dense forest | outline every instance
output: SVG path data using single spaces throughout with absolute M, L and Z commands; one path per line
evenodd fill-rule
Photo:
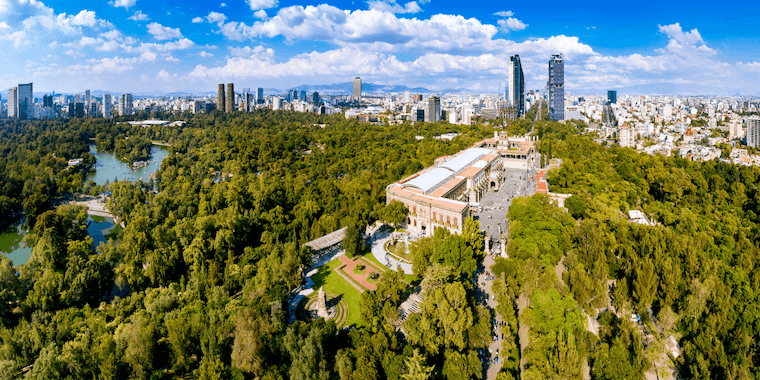
M 374 379 L 481 379 L 483 353 L 490 339 L 493 312 L 476 301 L 472 279 L 484 252 L 476 221 L 467 221 L 463 235 L 449 235 L 442 230 L 414 245 L 415 277 L 410 283 L 392 270 L 382 277 L 375 290 L 361 293 L 361 323 L 344 329 L 329 321 L 287 323 L 287 304 L 292 290 L 301 284 L 311 255 L 301 244 L 348 225 L 352 236 L 377 220 L 396 224 L 398 211 L 385 204 L 384 186 L 493 134 L 493 127 L 432 124 L 377 126 L 333 116 L 259 110 L 251 114 L 167 115 L 187 122 L 182 126 L 135 127 L 115 120 L 0 121 L 0 209 L 6 225 L 22 221 L 31 230 L 25 240 L 34 247 L 29 263 L 17 266 L 0 256 L 0 378 L 42 378 Z M 584 372 L 594 379 L 642 379 L 645 373 L 674 365 L 685 378 L 754 378 L 758 376 L 758 255 L 760 200 L 757 186 L 760 170 L 711 162 L 699 163 L 599 145 L 583 132 L 583 123 L 557 123 L 544 119 L 535 123 L 542 153 L 563 163 L 547 175 L 553 192 L 572 193 L 561 210 L 546 195 L 518 198 L 510 209 L 509 259 L 498 258 L 493 270 L 503 334 L 501 379 L 583 378 Z M 87 217 L 82 207 L 56 205 L 55 200 L 75 192 L 104 190 L 84 182 L 93 162 L 88 143 L 134 161 L 143 157 L 150 140 L 170 144 L 170 153 L 151 182 L 110 182 L 109 209 L 126 225 L 113 240 L 94 248 L 86 231 Z M 418 312 L 400 324 L 395 310 L 416 287 L 426 294 Z M 627 210 L 641 210 L 653 220 L 652 226 L 629 223 Z M 526 133 L 532 129 L 533 108 L 528 119 L 508 125 L 509 132 Z M 682 349 L 678 358 L 669 357 L 666 343 L 672 335 Z M 452 141 L 431 138 L 447 131 L 463 133 Z M 67 169 L 66 159 L 84 157 L 86 165 Z M 630 321 L 630 314 L 641 315 L 642 325 Z M 361 256 L 363 244 L 348 248 Z

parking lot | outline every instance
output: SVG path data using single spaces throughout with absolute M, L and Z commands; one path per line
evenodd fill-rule
M 508 231 L 508 222 L 506 214 L 513 199 L 520 196 L 535 194 L 535 178 L 528 177 L 526 170 L 512 169 L 506 169 L 504 173 L 504 179 L 502 184 L 498 191 L 489 191 L 483 195 L 479 203 L 480 207 L 477 214 L 481 230 L 486 232 L 492 242 L 491 248 L 495 248 L 497 243 L 502 237 L 506 238 Z

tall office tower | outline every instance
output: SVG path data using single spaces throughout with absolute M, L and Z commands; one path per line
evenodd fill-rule
M 509 102 L 511 107 L 514 107 L 515 111 L 515 117 L 519 118 L 525 113 L 525 80 L 519 55 L 515 55 L 510 58 L 508 73 L 508 84 L 507 82 L 508 90 L 507 99 Z
M 104 94 L 103 97 L 102 111 L 103 117 L 107 119 L 111 117 L 111 106 L 112 108 L 111 95 L 109 94 Z
M 118 111 L 121 116 L 127 115 L 131 115 L 133 111 L 133 103 L 132 94 L 120 94 L 118 102 Z
M 410 96 L 410 91 L 405 91 L 404 96 L 404 101 L 405 103 L 409 103 L 411 101 Z
M 235 111 L 235 101 L 234 84 L 232 83 L 228 83 L 227 86 L 226 102 L 225 109 L 227 113 L 230 113 Z
M 617 92 L 613 90 L 608 90 L 607 95 L 608 104 L 616 104 L 617 102 Z
M 85 91 L 85 99 L 84 99 L 86 106 L 90 106 L 89 105 L 91 101 L 91 96 L 90 91 L 89 89 Z
M 318 105 L 322 102 L 321 101 L 319 93 L 315 91 L 312 95 L 312 103 Z
M 362 101 L 361 100 L 362 86 L 362 81 L 360 77 L 355 77 L 353 84 L 353 99 L 358 102 Z
M 263 104 L 264 102 L 264 89 L 262 88 L 258 88 L 257 91 L 257 103 L 259 104 Z
M 33 86 L 32 82 L 27 84 L 18 84 L 18 117 L 21 119 L 25 119 L 33 117 L 34 113 L 33 94 Z
M 255 105 L 252 109 L 252 94 L 248 91 L 244 93 L 244 111 L 247 112 L 251 112 L 254 107 L 255 109 Z
M 220 112 L 225 112 L 225 89 L 224 84 L 218 84 L 217 105 L 217 110 L 222 111 Z
M 547 91 L 549 107 L 549 115 L 554 121 L 564 120 L 564 112 L 565 104 L 564 100 L 565 96 L 564 87 L 564 62 L 561 54 L 551 56 L 549 63 L 549 79 L 547 85 Z
M 8 109 L 7 114 L 8 118 L 18 118 L 18 91 L 17 87 L 11 87 L 8 91 L 7 107 Z
M 748 146 L 756 148 L 760 146 L 760 119 L 756 115 L 747 119 L 746 120 L 747 127 L 746 132 L 746 142 Z
M 426 117 L 426 122 L 435 122 L 440 120 L 441 113 L 440 98 L 436 96 L 432 96 L 428 98 L 428 105 Z
M 43 107 L 48 107 L 52 108 L 53 106 L 53 95 L 44 95 L 43 98 Z

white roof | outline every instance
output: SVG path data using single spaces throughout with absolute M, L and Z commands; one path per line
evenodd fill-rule
M 415 187 L 421 190 L 425 193 L 428 193 L 450 179 L 454 174 L 451 170 L 440 167 L 436 167 L 429 171 L 424 173 L 417 177 L 403 184 L 404 187 L 409 186 Z
M 483 148 L 471 148 L 464 151 L 453 158 L 440 165 L 440 167 L 448 168 L 457 174 L 478 160 L 485 155 L 491 153 L 491 149 Z

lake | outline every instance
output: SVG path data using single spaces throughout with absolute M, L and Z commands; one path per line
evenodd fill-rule
M 107 182 L 112 182 L 116 179 L 134 181 L 141 179 L 146 182 L 159 168 L 163 159 L 167 157 L 169 153 L 167 149 L 154 145 L 151 149 L 151 159 L 145 167 L 133 169 L 129 164 L 118 159 L 113 153 L 103 152 L 97 152 L 94 144 L 90 144 L 90 153 L 96 157 L 96 163 L 93 171 L 88 175 L 87 179 L 92 180 L 98 185 L 103 185 Z M 0 252 L 6 255 L 16 266 L 27 263 L 32 253 L 32 248 L 26 246 L 22 240 L 26 232 L 21 230 L 20 223 L 0 232 Z M 95 247 L 106 240 L 106 236 L 114 225 L 113 220 L 109 218 L 95 217 L 89 217 L 88 233 L 93 239 L 93 243 Z

